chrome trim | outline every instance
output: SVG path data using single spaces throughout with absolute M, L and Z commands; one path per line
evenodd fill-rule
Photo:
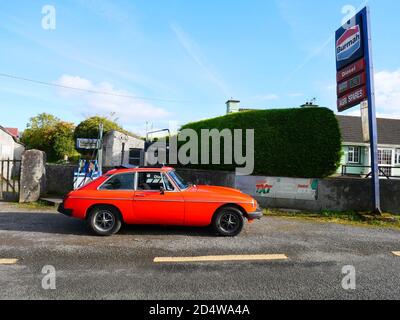
M 131 198 L 105 198 L 87 197 L 74 197 L 72 196 L 68 198 L 70 199 L 87 200 L 109 200 L 126 201 L 133 201 L 133 197 Z
M 183 203 L 186 201 L 182 200 L 168 200 L 148 199 L 142 198 L 136 199 L 135 197 L 134 201 L 139 201 L 143 202 L 147 201 L 148 202 L 152 201 L 157 202 L 176 202 Z

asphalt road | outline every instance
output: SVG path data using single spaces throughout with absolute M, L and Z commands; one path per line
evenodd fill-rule
M 0 299 L 248 299 L 252 300 L 265 299 L 400 299 L 400 257 L 393 255 L 392 251 L 400 251 L 400 231 L 355 227 L 332 224 L 315 223 L 279 218 L 267 218 L 247 226 L 240 236 L 232 239 L 215 237 L 206 229 L 148 226 L 126 226 L 118 235 L 107 238 L 90 236 L 82 222 L 68 218 L 54 212 L 20 212 L 0 203 L 0 259 L 19 259 L 12 265 L 0 265 Z M 230 254 L 240 255 L 257 254 L 285 254 L 289 258 L 283 261 L 175 263 L 158 264 L 153 262 L 154 257 L 174 257 Z M 46 290 L 42 289 L 42 267 L 50 264 L 56 269 L 56 290 Z M 342 268 L 347 265 L 355 266 L 356 273 L 356 290 L 346 290 L 342 289 Z

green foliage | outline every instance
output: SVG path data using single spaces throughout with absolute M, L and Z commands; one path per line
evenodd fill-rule
M 181 129 L 193 129 L 200 135 L 201 129 L 216 129 L 221 130 L 226 129 L 255 129 L 255 169 L 254 174 L 271 176 L 317 178 L 325 177 L 334 173 L 339 166 L 341 154 L 341 133 L 335 115 L 331 110 L 324 108 L 312 108 L 302 109 L 263 110 L 237 113 L 185 125 Z M 236 165 L 212 165 L 191 166 L 194 167 L 215 170 L 234 170 Z M 221 159 L 223 159 L 223 145 L 221 141 Z M 245 146 L 243 146 L 243 154 L 245 151 Z M 201 155 L 201 149 L 198 154 Z
M 113 130 L 123 132 L 125 131 L 115 122 L 105 117 L 95 116 L 85 120 L 78 125 L 75 130 L 74 135 L 74 139 L 82 138 L 97 139 L 99 136 L 99 125 L 103 123 L 104 133 L 105 134 Z
M 30 119 L 26 129 L 22 134 L 21 141 L 26 145 L 28 149 L 36 149 L 46 152 L 48 161 L 55 161 L 64 158 L 65 155 L 70 157 L 76 155 L 76 151 L 74 149 L 73 133 L 75 128 L 72 123 L 64 122 L 51 114 L 43 113 Z

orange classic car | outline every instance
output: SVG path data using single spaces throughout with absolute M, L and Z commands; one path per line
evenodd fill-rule
M 122 224 L 195 226 L 200 227 L 211 226 L 216 234 L 224 236 L 235 236 L 240 233 L 246 220 L 251 221 L 262 218 L 262 212 L 257 203 L 251 196 L 245 194 L 238 190 L 223 187 L 190 185 L 181 178 L 173 168 L 166 167 L 156 168 L 139 167 L 130 169 L 118 169 L 112 170 L 96 180 L 66 195 L 58 210 L 62 214 L 86 221 L 90 230 L 99 236 L 108 236 L 118 232 Z

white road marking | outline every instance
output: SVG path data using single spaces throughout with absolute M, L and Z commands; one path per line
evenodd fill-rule
M 18 259 L 0 259 L 0 265 L 12 265 L 17 263 L 18 261 Z
M 283 254 L 262 254 L 258 255 L 232 255 L 210 256 L 184 257 L 158 257 L 154 258 L 153 263 L 178 263 L 199 262 L 212 262 L 235 261 L 261 261 L 282 260 L 286 260 L 289 258 Z
M 393 251 L 392 253 L 396 256 L 400 256 L 400 251 Z

